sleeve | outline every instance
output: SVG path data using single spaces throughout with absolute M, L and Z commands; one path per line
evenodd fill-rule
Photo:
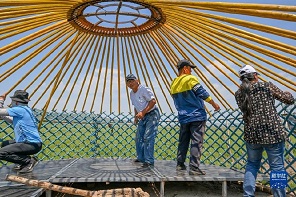
M 238 91 L 236 92 L 235 93 L 235 99 L 237 104 L 240 110 L 241 108 L 241 101 L 239 91 Z
M 3 108 L 4 102 L 4 100 L 0 100 L 0 108 Z
M 3 100 L 0 100 L 0 115 L 1 119 L 5 120 L 7 122 L 11 123 L 13 119 L 11 118 L 13 117 L 10 117 L 8 112 L 7 109 L 3 108 L 4 102 Z
M 150 100 L 155 99 L 155 97 L 153 93 L 150 88 L 146 87 L 144 93 L 143 92 L 143 97 L 144 97 L 146 101 L 152 101 Z
M 10 108 L 7 108 L 7 113 L 8 111 L 9 116 L 16 117 L 23 117 L 24 109 L 23 109 L 19 107 L 14 107 Z
M 288 104 L 294 104 L 294 99 L 293 95 L 289 92 L 285 92 L 280 89 L 275 85 L 271 82 L 269 82 L 270 89 L 275 99 L 276 99 L 283 103 Z
M 201 98 L 207 102 L 209 102 L 211 99 L 212 101 L 212 99 L 209 94 L 197 80 L 198 83 L 195 84 L 192 89 L 197 96 Z

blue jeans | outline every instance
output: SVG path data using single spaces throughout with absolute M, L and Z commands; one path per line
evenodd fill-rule
M 137 159 L 142 162 L 148 163 L 154 165 L 154 149 L 155 139 L 158 129 L 158 127 L 160 116 L 158 109 L 154 109 L 154 110 L 146 114 L 143 119 L 142 119 L 138 122 L 138 126 L 135 140 L 136 142 L 136 147 Z
M 284 165 L 284 157 L 285 141 L 282 141 L 282 142 L 274 144 L 252 144 L 246 143 L 247 153 L 247 158 L 248 156 L 247 163 L 245 173 L 243 186 L 244 192 L 244 197 L 254 197 L 255 189 L 255 184 L 257 176 L 257 173 L 261 165 L 262 154 L 264 149 L 267 152 L 268 160 L 271 171 L 283 171 L 285 170 Z M 272 191 L 274 197 L 285 197 L 286 195 L 285 189 L 277 189 L 273 188 Z

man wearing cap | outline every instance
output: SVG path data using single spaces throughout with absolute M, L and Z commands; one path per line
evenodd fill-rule
M 285 139 L 286 141 L 287 134 L 274 105 L 275 103 L 275 99 L 286 104 L 294 104 L 294 96 L 289 92 L 285 92 L 281 90 L 271 82 L 260 82 L 258 75 L 259 75 L 251 65 L 244 65 L 239 71 L 240 80 L 243 82 L 235 94 L 235 99 L 243 115 L 244 127 L 244 139 L 246 143 L 247 157 L 247 162 L 246 166 L 243 186 L 244 192 L 244 196 L 247 197 L 255 196 L 255 188 L 257 174 L 261 165 L 262 154 L 264 150 L 267 152 L 268 159 L 271 171 L 281 172 L 285 172 L 284 161 Z M 273 187 L 272 190 L 273 196 L 278 197 L 286 197 L 285 186 L 283 187 Z
M 26 91 L 22 90 L 17 90 L 11 98 L 11 108 L 3 108 L 4 102 L 6 98 L 6 95 L 0 95 L 0 118 L 10 123 L 13 123 L 14 129 L 15 140 L 11 140 L 3 141 L 0 150 L 0 160 L 3 160 L 14 163 L 16 164 L 13 170 L 17 170 L 20 173 L 26 173 L 31 172 L 38 161 L 35 157 L 29 156 L 37 153 L 41 150 L 42 146 L 42 141 L 39 134 L 36 119 L 30 107 L 28 107 L 29 95 Z
M 173 98 L 175 106 L 178 112 L 178 119 L 180 123 L 180 129 L 178 149 L 177 156 L 177 170 L 186 170 L 185 162 L 190 140 L 191 139 L 189 171 L 190 175 L 202 175 L 206 172 L 199 170 L 201 154 L 203 143 L 203 138 L 207 117 L 205 109 L 204 102 L 205 101 L 209 103 L 214 107 L 215 111 L 221 110 L 220 109 L 219 105 L 213 101 L 209 94 L 202 86 L 199 82 L 197 78 L 191 74 L 193 68 L 197 67 L 187 60 L 180 60 L 177 65 L 178 71 L 178 77 L 174 79 L 172 83 L 170 88 L 170 92 Z
M 142 167 L 154 167 L 154 147 L 155 139 L 158 129 L 157 129 L 160 117 L 159 111 L 157 106 L 155 97 L 151 89 L 140 84 L 135 75 L 130 74 L 126 76 L 126 82 L 127 86 L 131 89 L 130 96 L 131 101 L 134 108 L 135 116 L 134 123 L 138 124 L 136 136 L 135 140 L 136 142 L 136 148 L 137 158 L 134 162 L 141 162 L 143 163 Z

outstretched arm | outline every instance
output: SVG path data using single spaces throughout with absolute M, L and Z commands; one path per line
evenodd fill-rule
M 219 111 L 220 110 L 220 106 L 215 102 L 214 101 L 210 96 L 208 92 L 203 88 L 201 84 L 197 83 L 193 88 L 193 90 L 197 96 L 198 96 L 204 100 L 205 101 L 211 104 L 213 107 L 215 111 Z
M 289 104 L 289 105 L 294 104 L 294 99 L 293 95 L 289 92 L 285 91 L 283 91 L 277 87 L 277 86 L 270 82 L 268 83 L 270 83 L 270 87 L 273 95 L 275 99 L 276 99 L 282 102 L 282 103 Z
M 209 102 L 213 107 L 215 111 L 219 111 L 220 109 L 220 107 L 217 103 L 216 104 L 212 98 Z
M 13 121 L 12 117 L 9 116 L 8 112 L 4 107 L 3 109 L 4 102 L 6 98 L 6 97 L 5 93 L 4 95 L 0 95 L 0 119 L 2 119 L 6 121 L 7 122 L 12 123 L 12 119 Z

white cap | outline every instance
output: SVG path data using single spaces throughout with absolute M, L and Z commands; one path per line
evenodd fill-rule
M 246 65 L 242 67 L 239 71 L 239 76 L 241 77 L 247 74 L 252 73 L 257 73 L 258 74 L 254 68 L 255 67 L 253 67 L 249 65 Z

